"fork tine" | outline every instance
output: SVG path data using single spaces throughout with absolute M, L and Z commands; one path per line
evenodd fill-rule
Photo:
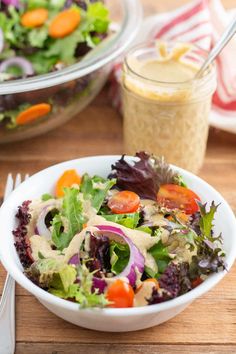
M 12 174 L 10 172 L 7 177 L 6 188 L 5 186 L 4 196 L 4 200 L 6 200 L 6 199 L 9 195 L 12 192 L 14 183 L 13 182 Z
M 29 178 L 29 174 L 27 174 L 29 173 L 25 174 L 24 180 L 27 180 Z
M 18 187 L 21 182 L 21 174 L 19 173 L 17 173 L 15 180 L 14 189 Z

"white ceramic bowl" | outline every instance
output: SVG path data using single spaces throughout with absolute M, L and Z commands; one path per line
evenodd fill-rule
M 115 162 L 121 156 L 99 156 L 79 159 L 61 163 L 46 169 L 36 174 L 23 183 L 12 193 L 8 199 L 2 206 L 0 212 L 0 223 L 1 227 L 0 240 L 0 250 L 1 260 L 5 268 L 20 285 L 37 297 L 40 302 L 52 312 L 64 319 L 70 322 L 83 327 L 96 330 L 117 332 L 138 330 L 154 326 L 166 321 L 175 316 L 182 311 L 194 300 L 214 287 L 224 276 L 227 272 L 222 272 L 212 275 L 198 287 L 186 294 L 169 301 L 160 304 L 143 307 L 130 308 L 124 309 L 112 309 L 80 310 L 78 304 L 58 298 L 41 289 L 35 285 L 23 274 L 23 270 L 14 246 L 14 242 L 12 232 L 16 225 L 15 215 L 18 206 L 25 200 L 36 198 L 47 192 L 53 192 L 55 182 L 64 170 L 74 168 L 81 174 L 87 172 L 92 175 L 97 174 L 106 177 L 110 170 L 111 164 Z M 233 212 L 225 200 L 215 189 L 198 177 L 180 168 L 173 167 L 182 174 L 188 185 L 192 189 L 197 193 L 204 202 L 214 200 L 217 204 L 221 203 L 216 215 L 215 226 L 215 230 L 216 234 L 222 232 L 224 241 L 224 248 L 226 252 L 226 260 L 229 270 L 232 265 L 236 256 L 236 221 Z

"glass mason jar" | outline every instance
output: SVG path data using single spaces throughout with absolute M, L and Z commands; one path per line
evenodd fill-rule
M 165 80 L 164 71 L 160 72 L 161 81 L 156 80 L 150 73 L 144 74 L 140 69 L 145 62 L 158 60 L 161 66 L 160 55 L 161 51 L 157 49 L 157 42 L 151 42 L 134 47 L 127 55 L 124 61 L 122 80 L 122 95 L 124 119 L 124 137 L 125 153 L 133 155 L 135 152 L 143 150 L 158 156 L 164 156 L 166 161 L 196 173 L 202 165 L 205 153 L 209 127 L 208 119 L 211 106 L 212 96 L 216 88 L 216 73 L 214 64 L 208 69 L 202 78 L 195 79 L 194 74 L 206 58 L 207 53 L 196 46 L 191 46 L 183 57 L 182 65 L 191 65 L 195 70 L 190 80 Z M 175 52 L 176 43 L 165 43 L 167 53 Z

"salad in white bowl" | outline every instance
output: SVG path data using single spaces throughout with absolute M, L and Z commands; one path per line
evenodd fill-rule
M 222 244 L 224 235 L 213 229 L 214 220 L 217 216 L 218 202 L 201 200 L 197 193 L 188 187 L 183 176 L 161 159 L 140 151 L 133 161 L 123 156 L 113 162 L 106 176 L 88 173 L 83 169 L 65 168 L 54 182 L 54 186 L 48 194 L 48 188 L 40 197 L 25 200 L 19 207 L 16 215 L 17 225 L 13 231 L 16 249 L 26 276 L 36 285 L 52 295 L 79 304 L 78 308 L 123 308 L 148 306 L 172 301 L 176 298 L 193 291 L 207 280 L 211 274 L 221 272 L 227 268 L 224 248 Z

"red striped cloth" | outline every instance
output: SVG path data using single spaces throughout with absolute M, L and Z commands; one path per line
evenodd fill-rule
M 190 42 L 196 44 L 202 48 L 209 51 L 216 42 L 221 34 L 229 23 L 232 17 L 225 11 L 220 0 L 196 0 L 171 12 L 152 16 L 145 20 L 142 28 L 135 44 L 146 39 L 179 40 L 185 42 Z M 217 89 L 213 99 L 213 109 L 218 112 L 218 116 L 213 118 L 216 120 L 219 119 L 219 111 L 221 116 L 227 116 L 231 118 L 231 124 L 234 119 L 236 133 L 236 41 L 235 37 L 223 51 L 217 60 L 217 68 L 218 80 Z M 114 105 L 120 109 L 120 97 L 118 84 L 121 72 L 121 65 L 118 61 L 115 65 L 112 76 L 112 82 L 110 92 Z

